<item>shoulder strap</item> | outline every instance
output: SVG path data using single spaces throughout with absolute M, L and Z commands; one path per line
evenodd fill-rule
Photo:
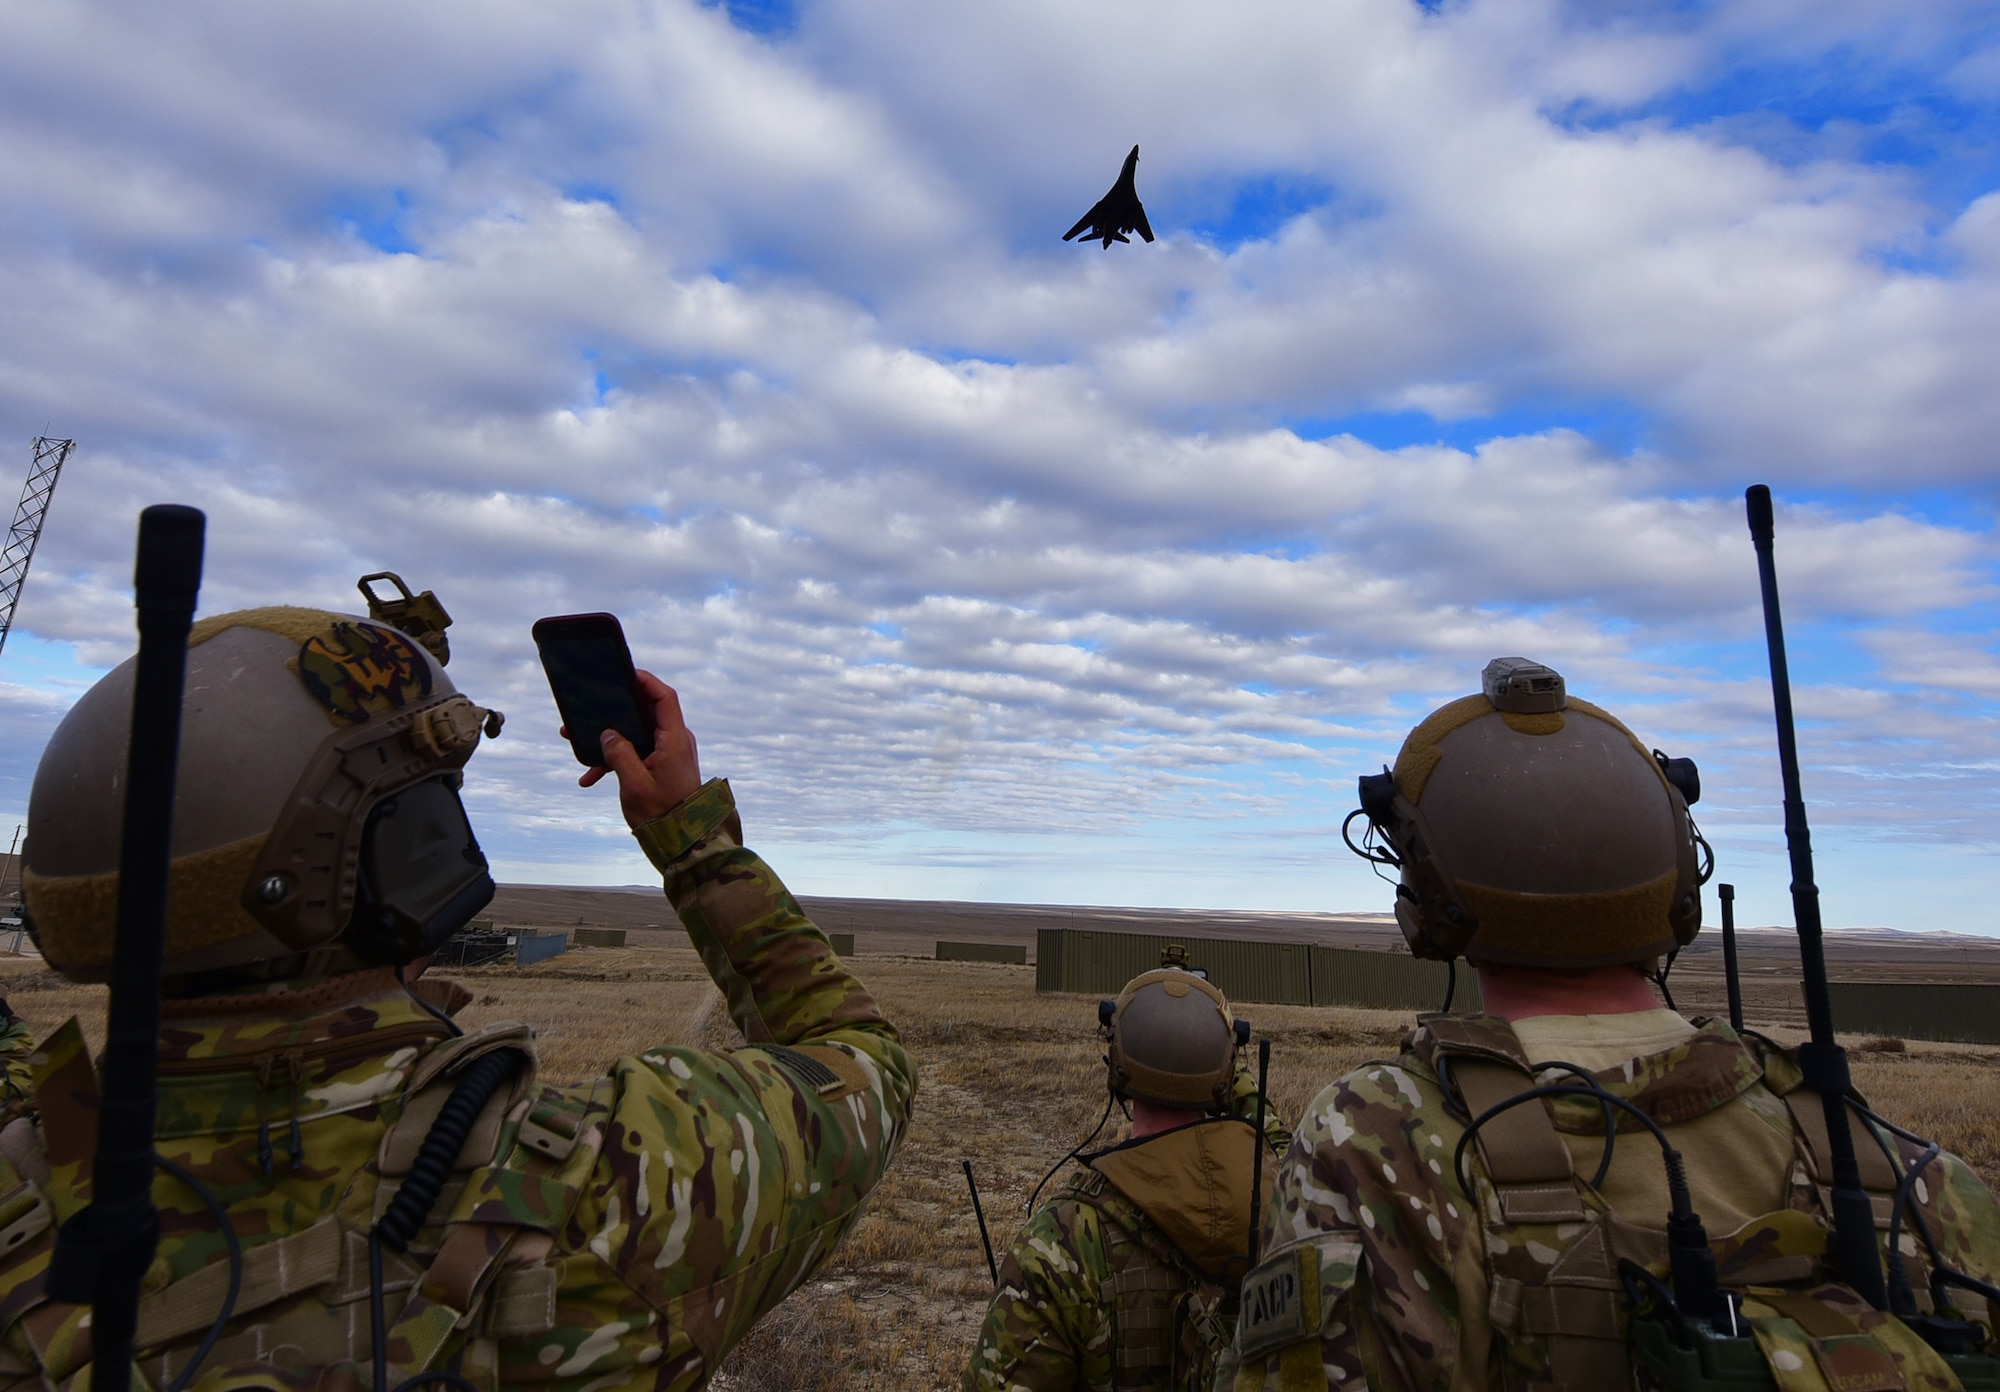
M 1585 1217 L 1568 1148 L 1557 1133 L 1546 1098 L 1517 1104 L 1486 1119 L 1474 1140 L 1500 1202 L 1503 1220 L 1510 1223 L 1577 1222 Z M 1414 1047 L 1448 1092 L 1456 1092 L 1472 1120 L 1536 1084 L 1511 1025 L 1493 1016 L 1422 1016 Z
M 1821 1095 L 1803 1088 L 1803 1075 L 1795 1060 L 1795 1052 L 1762 1035 L 1746 1030 L 1743 1037 L 1764 1070 L 1764 1084 L 1784 1100 L 1805 1150 L 1813 1181 L 1823 1189 L 1831 1184 L 1831 1149 L 1824 1101 Z M 1899 1186 L 1895 1170 L 1865 1120 L 1850 1112 L 1849 1120 L 1863 1189 L 1871 1195 L 1879 1228 L 1887 1225 L 1894 1196 Z

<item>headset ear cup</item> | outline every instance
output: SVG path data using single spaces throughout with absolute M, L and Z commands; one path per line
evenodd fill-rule
M 1669 785 L 1677 830 L 1676 867 L 1676 882 L 1668 913 L 1669 926 L 1678 945 L 1684 948 L 1692 942 L 1700 930 L 1702 921 L 1700 864 L 1690 813 L 1681 793 Z
M 1477 931 L 1477 919 L 1457 896 L 1447 871 L 1433 855 L 1420 809 L 1399 795 L 1393 809 L 1398 822 L 1396 840 L 1403 859 L 1403 882 L 1398 891 L 1396 916 L 1415 957 L 1449 961 L 1461 956 Z

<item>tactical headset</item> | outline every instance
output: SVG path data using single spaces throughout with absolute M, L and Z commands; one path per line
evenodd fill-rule
M 1108 1046 L 1109 1085 L 1113 1094 L 1171 1107 L 1219 1111 L 1228 1109 L 1236 1068 L 1236 1050 L 1249 1043 L 1250 1022 L 1235 1020 L 1224 995 L 1204 978 L 1184 969 L 1169 967 L 1147 972 L 1131 980 L 1117 999 L 1099 1002 L 1099 1033 Z
M 1395 906 L 1396 920 L 1415 956 L 1448 961 L 1467 954 L 1482 927 L 1418 802 L 1405 794 L 1396 775 L 1386 770 L 1359 778 L 1359 807 L 1342 827 L 1348 847 L 1363 858 L 1401 871 Z M 1653 926 L 1637 925 L 1629 941 L 1603 943 L 1609 950 L 1557 962 L 1539 954 L 1499 951 L 1473 954 L 1478 960 L 1582 967 L 1642 960 L 1675 951 L 1693 941 L 1701 926 L 1700 886 L 1713 870 L 1713 858 L 1687 810 L 1700 796 L 1699 772 L 1693 760 L 1669 757 L 1656 750 L 1650 755 L 1675 828 L 1674 885 L 1664 918 Z M 1482 692 L 1492 714 L 1547 718 L 1566 710 L 1602 720 L 1631 739 L 1623 724 L 1593 706 L 1567 698 L 1560 674 L 1525 659 L 1507 657 L 1487 665 Z M 1359 847 L 1346 833 L 1355 817 L 1366 817 L 1370 834 Z M 1461 710 L 1455 725 L 1485 717 Z M 1520 815 L 1535 816 L 1543 809 L 1523 808 Z M 1431 721 L 1452 713 L 1455 707 L 1445 707 Z

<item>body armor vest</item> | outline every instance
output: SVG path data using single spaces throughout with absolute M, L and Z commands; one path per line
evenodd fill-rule
M 323 1115 L 302 1129 L 295 1115 L 273 1127 L 263 1099 L 296 1093 L 295 1080 L 342 1044 L 338 1039 L 301 1052 L 209 1063 L 215 1087 L 257 1085 L 254 1162 L 271 1174 L 275 1149 L 294 1173 L 311 1165 L 313 1141 L 327 1148 L 379 1135 L 373 1158 L 357 1168 L 316 1219 L 308 1211 L 285 1236 L 265 1240 L 253 1229 L 244 1232 L 241 1287 L 222 1335 L 197 1374 L 207 1389 L 272 1388 L 357 1392 L 367 1384 L 372 1353 L 368 1235 L 399 1189 L 456 1079 L 474 1059 L 500 1049 L 521 1049 L 527 1060 L 481 1111 L 431 1212 L 406 1253 L 382 1253 L 390 1386 L 425 1370 L 450 1369 L 482 1389 L 498 1388 L 498 1341 L 552 1329 L 557 1295 L 556 1240 L 596 1166 L 613 1081 L 562 1091 L 534 1087 L 533 1031 L 523 1024 L 497 1024 L 423 1048 L 395 1089 L 368 1100 L 388 1123 L 358 1115 Z M 57 1227 L 87 1201 L 95 1136 L 96 1080 L 74 1020 L 44 1045 L 36 1059 L 36 1095 L 42 1126 L 39 1146 L 0 1145 L 9 1163 L 0 1165 L 0 1268 L 9 1294 L 0 1303 L 0 1335 L 19 1329 L 34 1357 L 27 1361 L 0 1343 L 0 1388 L 89 1386 L 88 1308 L 49 1300 L 42 1285 Z M 224 1307 L 230 1264 L 213 1257 L 177 1279 L 148 1279 L 139 1309 L 135 1365 L 146 1386 L 170 1388 Z M 168 1276 L 167 1243 L 222 1242 L 193 1236 L 215 1226 L 200 1206 L 175 1197 L 152 1277 Z M 162 1089 L 176 1081 L 176 1064 L 161 1066 Z M 395 1043 L 378 1031 L 369 1046 Z
M 1741 1337 L 1697 1340 L 1694 1350 L 1680 1348 L 1659 1320 L 1633 1320 L 1620 1258 L 1665 1270 L 1665 1236 L 1624 1219 L 1578 1174 L 1546 1101 L 1529 1102 L 1499 1113 L 1480 1128 L 1473 1141 L 1479 1160 L 1468 1176 L 1483 1227 L 1491 1328 L 1505 1354 L 1500 1377 L 1510 1392 L 1579 1392 L 1595 1388 L 1783 1390 L 1831 1388 L 1849 1392 L 1944 1392 L 2000 1385 L 2000 1360 L 1987 1355 L 1942 1357 L 1903 1323 L 1874 1310 L 1846 1287 L 1831 1281 L 1824 1259 L 1830 1168 L 1823 1107 L 1818 1094 L 1802 1092 L 1797 1065 L 1776 1045 L 1751 1035 L 1744 1042 L 1765 1086 L 1785 1100 L 1794 1122 L 1796 1155 L 1790 1185 L 1795 1206 L 1754 1221 L 1735 1234 L 1711 1234 L 1722 1285 L 1739 1302 Z M 1510 1025 L 1492 1016 L 1423 1015 L 1413 1047 L 1466 1120 L 1537 1084 Z M 1887 1230 L 1899 1176 L 1873 1133 L 1856 1118 L 1854 1140 L 1880 1229 Z M 1923 1267 L 1910 1273 L 1923 1311 L 1931 1313 Z M 1652 1138 L 1628 1126 L 1619 1144 L 1652 1147 Z M 1931 1194 L 1917 1191 L 1931 1225 L 1944 1227 Z
M 1205 1276 L 1190 1263 L 1143 1213 L 1097 1173 L 1086 1168 L 1071 1180 L 1066 1198 L 1097 1210 L 1109 1272 L 1100 1295 L 1111 1312 L 1113 1387 L 1121 1392 L 1211 1392 L 1220 1355 L 1235 1334 L 1234 1288 Z

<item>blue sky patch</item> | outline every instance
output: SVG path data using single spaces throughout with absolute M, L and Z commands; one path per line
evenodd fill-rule
M 410 210 L 410 200 L 406 190 L 390 189 L 364 194 L 338 195 L 327 204 L 327 215 L 336 227 L 379 251 L 391 254 L 420 254 L 421 249 L 404 226 Z
M 1293 173 L 1275 172 L 1250 178 L 1194 184 L 1168 184 L 1158 200 L 1159 213 L 1148 201 L 1149 218 L 1158 234 L 1170 225 L 1176 231 L 1186 231 L 1229 252 L 1248 242 L 1271 239 L 1294 219 L 1335 202 L 1339 191 L 1328 181 Z M 1139 177 L 1141 197 L 1145 199 L 1143 151 Z
M 799 18 L 797 0 L 703 0 L 711 8 L 720 7 L 726 11 L 732 23 L 746 32 L 762 36 L 783 36 L 796 28 Z
M 1494 413 L 1447 420 L 1422 410 L 1364 411 L 1335 416 L 1283 418 L 1280 423 L 1305 439 L 1318 441 L 1346 434 L 1385 451 L 1432 444 L 1470 451 L 1496 438 L 1530 435 L 1561 429 L 1574 430 L 1613 455 L 1626 456 L 1650 443 L 1652 421 L 1648 413 L 1632 403 L 1614 400 L 1569 403 L 1526 400 Z

